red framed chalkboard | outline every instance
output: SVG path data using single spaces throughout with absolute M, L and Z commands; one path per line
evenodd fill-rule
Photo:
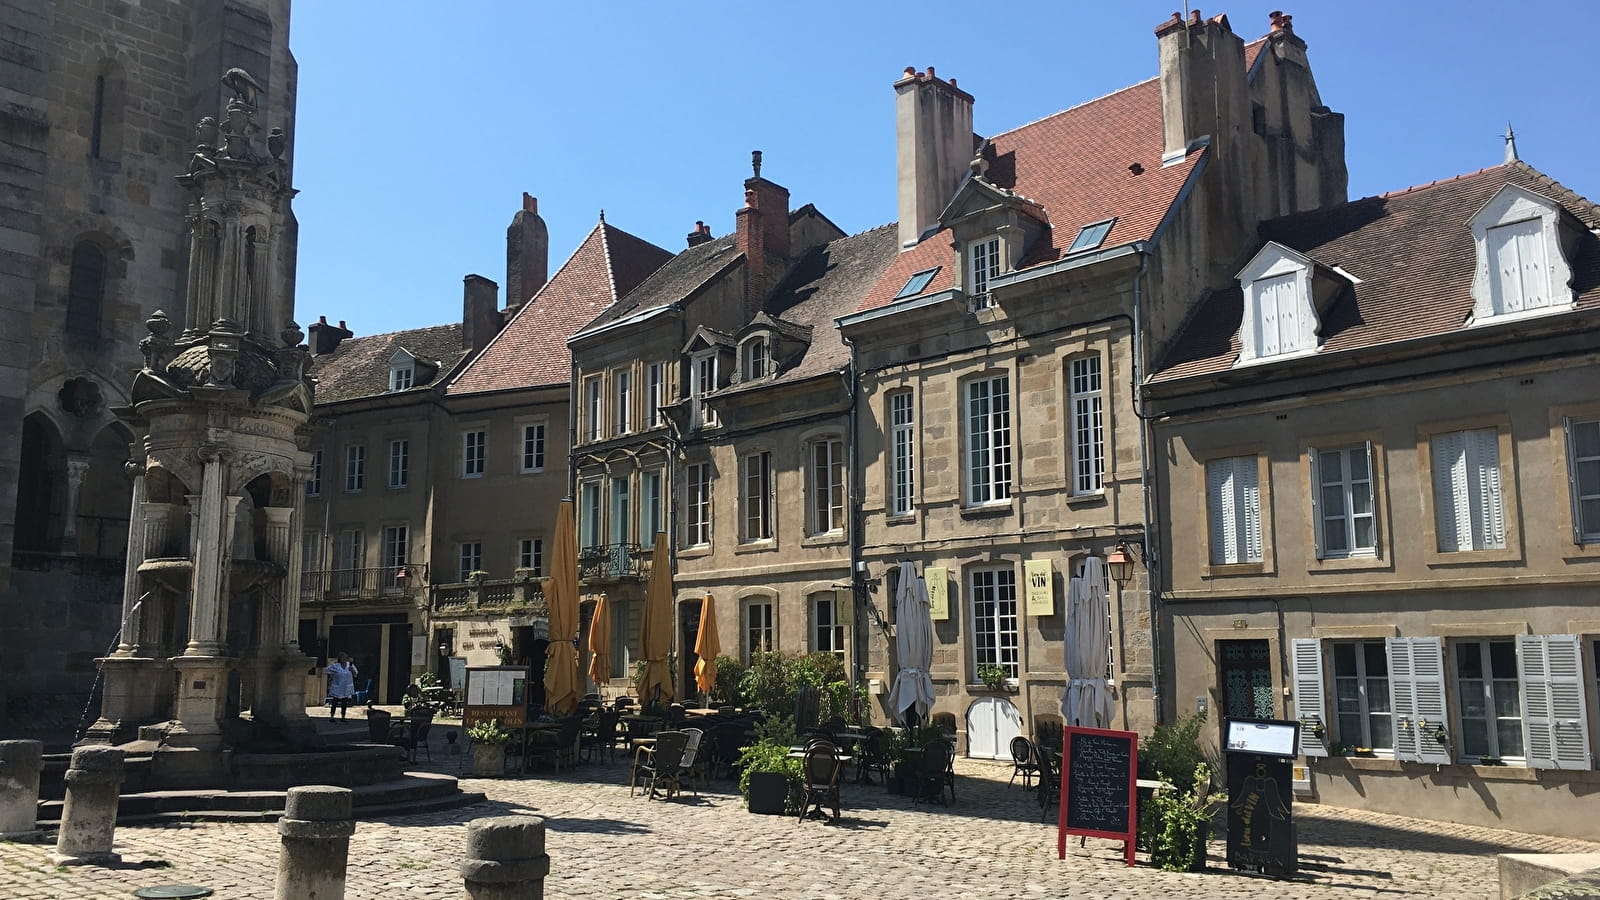
M 1137 771 L 1138 735 L 1134 732 L 1064 726 L 1058 819 L 1058 858 L 1065 858 L 1067 835 L 1071 834 L 1123 840 L 1127 866 L 1135 865 L 1135 844 L 1137 828 Z

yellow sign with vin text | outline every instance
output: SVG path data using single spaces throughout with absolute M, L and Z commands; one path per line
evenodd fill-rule
M 1055 613 L 1052 561 L 1048 559 L 1034 559 L 1025 561 L 1025 577 L 1026 583 L 1025 604 L 1026 614 L 1032 616 L 1049 616 Z
M 940 567 L 925 567 L 924 574 L 930 604 L 930 618 L 935 621 L 944 621 L 950 619 L 947 569 Z

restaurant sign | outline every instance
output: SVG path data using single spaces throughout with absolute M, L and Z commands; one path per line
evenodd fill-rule
M 1026 614 L 1032 616 L 1052 616 L 1055 610 L 1052 560 L 1046 559 L 1030 559 L 1025 562 L 1025 579 L 1026 585 L 1025 604 Z
M 930 618 L 936 622 L 950 619 L 948 580 L 947 570 L 942 567 L 925 567 L 924 574 L 928 594 L 930 610 Z

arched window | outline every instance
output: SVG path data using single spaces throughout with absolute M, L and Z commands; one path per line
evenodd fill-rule
M 65 321 L 65 332 L 76 335 L 98 336 L 106 281 L 106 258 L 103 250 L 91 242 L 81 241 L 74 248 L 72 252 Z

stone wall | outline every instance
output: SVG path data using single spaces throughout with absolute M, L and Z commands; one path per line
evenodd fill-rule
M 120 624 L 123 564 L 121 559 L 54 556 L 43 554 L 17 554 L 9 588 L 0 594 L 0 609 L 7 626 L 0 630 L 0 736 L 31 736 L 50 741 L 67 740 L 77 726 L 95 682 L 95 658 L 107 653 Z

